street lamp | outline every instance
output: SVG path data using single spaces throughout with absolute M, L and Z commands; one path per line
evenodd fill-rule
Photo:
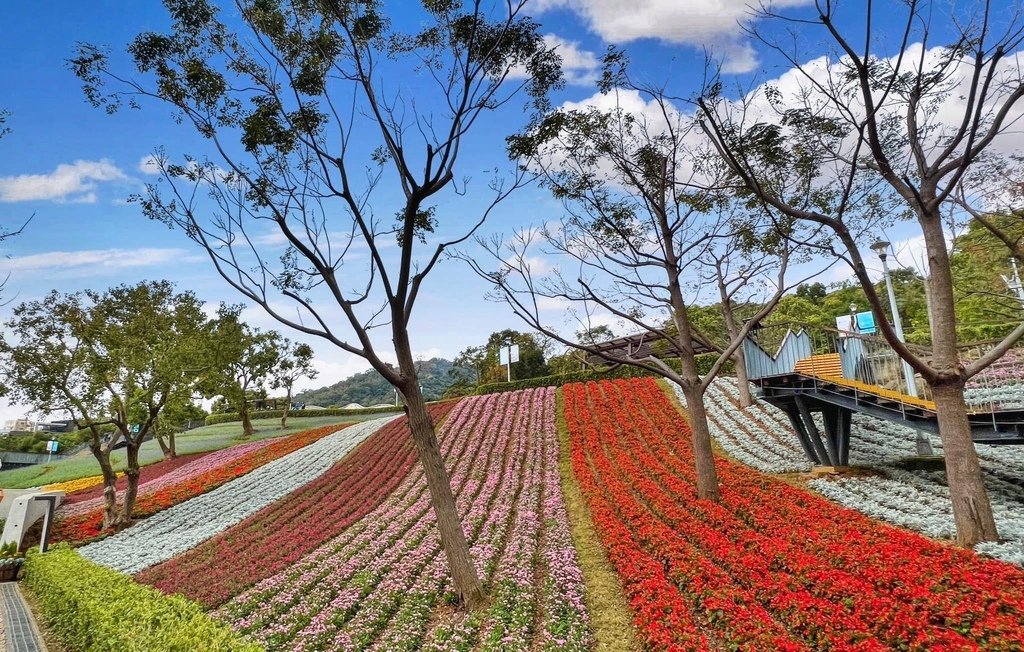
M 869 246 L 879 257 L 882 264 L 884 278 L 893 319 L 893 324 L 897 338 L 901 342 L 905 342 L 905 337 L 887 262 L 887 256 L 890 243 L 882 239 Z M 907 394 L 913 397 L 918 397 L 917 389 L 912 368 L 904 359 L 902 363 L 904 379 L 907 385 Z

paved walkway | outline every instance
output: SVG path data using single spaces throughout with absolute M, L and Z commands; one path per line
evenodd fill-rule
M 46 652 L 46 647 L 40 634 L 34 618 L 25 601 L 16 582 L 1 582 L 0 587 L 0 607 L 2 614 L 0 633 L 0 641 L 4 652 Z

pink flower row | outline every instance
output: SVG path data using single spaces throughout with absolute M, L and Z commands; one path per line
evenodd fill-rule
M 163 488 L 174 485 L 186 479 L 229 463 L 249 453 L 269 445 L 275 441 L 271 438 L 241 444 L 210 453 L 177 468 L 170 472 L 139 485 L 138 497 L 142 497 L 153 493 Z M 103 507 L 105 499 L 101 496 L 70 504 L 63 504 L 58 511 L 58 517 L 69 517 L 85 514 Z
M 562 639 L 585 640 L 588 635 L 586 613 L 582 601 L 582 578 L 572 545 L 559 482 L 553 388 L 464 399 L 450 415 L 439 436 L 475 564 L 497 599 L 484 618 L 430 624 L 438 604 L 451 596 L 447 564 L 436 537 L 434 516 L 419 468 L 374 512 L 285 572 L 265 580 L 221 607 L 215 614 L 270 649 L 304 651 L 343 649 L 350 650 L 439 649 L 461 649 L 475 641 L 489 641 L 492 649 L 533 649 L 533 637 L 539 636 L 544 649 L 577 649 L 555 644 Z M 533 616 L 539 602 L 544 618 L 543 627 L 535 631 Z

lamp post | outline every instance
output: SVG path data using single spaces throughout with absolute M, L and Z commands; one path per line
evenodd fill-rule
M 881 239 L 869 247 L 877 254 L 882 264 L 884 277 L 891 310 L 893 317 L 893 324 L 897 338 L 901 342 L 905 342 L 905 337 L 887 262 L 887 256 L 890 243 Z M 930 456 L 934 455 L 928 435 L 917 429 L 916 444 L 918 456 Z M 908 362 L 901 359 L 903 374 L 908 389 L 907 394 L 913 397 L 918 397 L 913 371 Z
M 891 311 L 893 316 L 893 324 L 897 338 L 901 342 L 905 342 L 905 337 L 887 262 L 887 255 L 890 243 L 880 239 L 869 247 L 878 255 L 882 264 L 884 277 Z M 907 386 L 907 394 L 914 397 L 918 396 L 912 368 L 906 361 L 902 361 L 903 373 Z

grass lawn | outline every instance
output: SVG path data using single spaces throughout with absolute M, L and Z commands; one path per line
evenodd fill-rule
M 361 414 L 363 415 L 288 418 L 288 429 L 280 430 L 280 419 L 253 420 L 256 432 L 250 440 L 241 439 L 241 423 L 233 422 L 201 427 L 178 435 L 176 439 L 176 446 L 178 454 L 185 454 L 218 450 L 245 441 L 277 437 L 320 426 L 361 421 L 388 416 L 388 414 Z M 99 466 L 90 451 L 86 450 L 69 458 L 56 462 L 0 472 L 0 487 L 16 489 L 34 487 L 56 482 L 61 482 L 99 474 Z M 155 441 L 145 441 L 140 450 L 140 466 L 154 463 L 163 459 L 159 444 Z M 125 463 L 124 449 L 115 451 L 111 456 L 117 470 L 123 470 Z

